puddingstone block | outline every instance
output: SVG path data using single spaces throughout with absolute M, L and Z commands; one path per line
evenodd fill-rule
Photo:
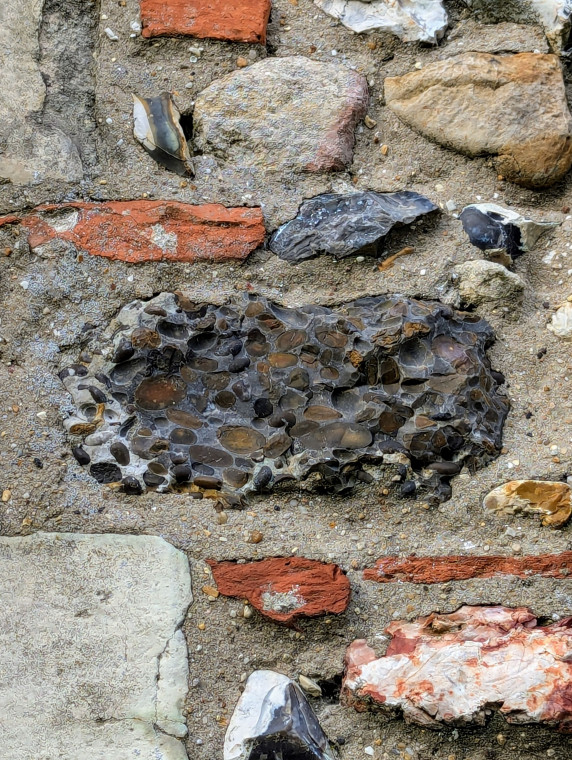
M 186 760 L 183 738 L 187 731 L 182 712 L 187 688 L 188 664 L 186 642 L 180 627 L 192 598 L 189 567 L 185 555 L 159 537 L 122 535 L 39 534 L 26 537 L 0 538 L 0 609 L 0 747 L 3 760 Z

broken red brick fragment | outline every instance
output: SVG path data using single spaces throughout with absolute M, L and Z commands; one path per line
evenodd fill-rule
M 572 551 L 556 554 L 549 554 L 518 557 L 510 557 L 497 555 L 473 556 L 452 555 L 448 556 L 419 557 L 415 556 L 403 557 L 383 557 L 377 561 L 375 567 L 366 569 L 363 574 L 364 579 L 384 583 L 400 581 L 421 584 L 431 584 L 459 580 L 468 580 L 474 578 L 489 578 L 501 575 L 510 575 L 524 578 L 533 575 L 555 578 L 565 578 L 572 574 Z
M 539 626 L 535 615 L 528 608 L 480 607 L 466 606 L 451 614 L 431 614 L 412 623 L 396 620 L 385 629 L 392 639 L 385 655 L 379 658 L 365 640 L 355 640 L 346 652 L 346 672 L 342 688 L 342 700 L 361 711 L 373 708 L 390 713 L 401 711 L 406 720 L 433 728 L 446 724 L 460 725 L 469 723 L 484 724 L 487 710 L 498 708 L 509 723 L 543 723 L 572 733 L 572 617 L 547 626 Z
M 54 239 L 69 241 L 79 250 L 95 255 L 135 263 L 158 260 L 192 262 L 200 260 L 243 260 L 264 241 L 265 231 L 261 208 L 227 208 L 218 204 L 196 206 L 174 201 L 113 201 L 101 203 L 76 202 L 38 206 L 33 212 L 19 217 L 12 215 L 0 218 L 0 226 L 18 222 L 28 231 L 28 244 L 34 250 Z
M 213 560 L 209 561 L 218 590 L 222 595 L 247 599 L 262 614 L 278 622 L 289 624 L 299 617 L 312 617 L 325 614 L 340 614 L 347 608 L 350 596 L 350 586 L 348 578 L 338 565 L 325 563 L 305 558 L 292 557 L 288 558 L 273 558 L 239 564 L 232 561 L 217 562 Z
M 140 5 L 141 11 L 142 37 L 173 36 L 186 36 L 265 44 L 266 40 L 266 31 L 271 9 L 271 0 L 141 0 Z

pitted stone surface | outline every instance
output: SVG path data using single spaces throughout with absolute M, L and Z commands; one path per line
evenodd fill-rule
M 122 535 L 37 534 L 23 538 L 0 538 L 0 602 L 2 613 L 0 624 L 0 746 L 3 760 L 157 760 L 186 760 L 186 752 L 180 738 L 187 734 L 182 711 L 187 688 L 187 650 L 181 625 L 192 598 L 188 562 L 185 555 L 158 537 Z
M 354 128 L 366 114 L 369 98 L 367 82 L 364 76 L 344 66 L 310 60 L 301 56 L 266 59 L 216 80 L 198 95 L 194 111 L 195 144 L 199 150 L 233 166 L 260 169 L 268 172 L 289 170 L 319 172 L 344 169 L 351 164 L 354 144 Z
M 498 455 L 508 402 L 497 390 L 505 378 L 491 370 L 486 351 L 494 336 L 486 321 L 439 304 L 394 296 L 361 299 L 334 309 L 310 305 L 292 309 L 253 295 L 218 305 L 192 302 L 183 292 L 161 294 L 149 302 L 135 301 L 125 306 L 103 336 L 92 345 L 88 364 L 77 363 L 63 369 L 59 375 L 75 402 L 77 413 L 63 422 L 75 444 L 74 455 L 102 485 L 121 482 L 127 493 L 141 493 L 142 489 L 185 490 L 201 496 L 203 488 L 218 499 L 222 488 L 233 502 L 241 494 L 264 491 L 289 481 L 308 481 L 308 487 L 348 493 L 358 482 L 386 479 L 381 463 L 398 465 L 404 495 L 413 495 L 418 487 L 428 487 L 439 501 L 450 497 L 449 479 L 466 465 L 472 472 Z

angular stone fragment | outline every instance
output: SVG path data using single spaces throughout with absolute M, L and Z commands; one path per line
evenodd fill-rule
M 452 280 L 459 294 L 461 304 L 475 306 L 489 302 L 504 302 L 513 305 L 522 299 L 524 288 L 524 283 L 518 275 L 510 271 L 503 265 L 484 260 L 473 260 L 457 265 L 453 268 Z
M 350 596 L 349 580 L 339 566 L 299 557 L 265 559 L 244 564 L 227 561 L 223 562 L 209 561 L 218 590 L 221 595 L 248 599 L 252 606 L 267 617 L 278 622 L 290 624 L 300 617 L 311 617 L 327 614 L 338 614 L 344 612 L 348 605 Z
M 528 578 L 532 576 L 566 579 L 572 574 L 572 551 L 555 554 L 534 555 L 521 557 L 493 555 L 458 555 L 419 557 L 414 555 L 407 557 L 382 557 L 376 563 L 375 567 L 366 569 L 363 574 L 364 579 L 381 583 L 404 582 L 419 584 L 431 584 L 478 578 L 489 578 L 506 575 Z
M 246 683 L 245 688 L 236 706 L 225 736 L 223 760 L 257 760 L 261 758 L 282 758 L 286 760 L 336 760 L 336 755 L 300 687 L 286 676 L 270 670 L 259 670 L 252 673 Z
M 429 499 L 444 500 L 450 496 L 449 479 L 466 466 L 472 471 L 486 464 L 499 453 L 508 400 L 498 390 L 505 378 L 492 370 L 485 351 L 494 336 L 487 322 L 436 302 L 424 302 L 396 296 L 365 298 L 332 308 L 311 305 L 287 308 L 254 295 L 234 298 L 220 306 L 194 302 L 182 292 L 161 294 L 149 302 L 135 301 L 126 305 L 94 343 L 93 359 L 87 366 L 80 362 L 63 369 L 59 375 L 74 400 L 78 412 L 63 422 L 76 447 L 83 438 L 83 451 L 90 459 L 90 472 L 103 483 L 117 482 L 119 473 L 125 487 L 184 490 L 234 501 L 244 494 L 266 492 L 289 480 L 304 481 L 306 487 L 347 493 L 359 483 L 393 479 L 397 468 L 403 495 L 414 494 L 418 488 L 430 491 Z M 116 442 L 128 448 L 129 462 L 124 466 L 113 453 L 119 451 Z
M 568 109 L 561 67 L 557 56 L 528 53 L 506 56 L 481 53 L 467 53 L 435 62 L 418 71 L 384 80 L 387 105 L 409 126 L 435 142 L 469 156 L 491 155 L 496 157 L 497 171 L 510 181 L 529 187 L 541 187 L 554 184 L 567 173 L 572 163 L 572 118 Z
M 369 98 L 366 77 L 341 65 L 313 61 L 300 56 L 266 59 L 216 80 L 197 96 L 193 115 L 194 137 L 197 149 L 237 168 L 279 172 L 286 170 L 318 172 L 344 169 L 352 162 L 355 126 L 366 115 Z
M 467 205 L 459 215 L 463 228 L 472 244 L 486 253 L 487 257 L 502 263 L 509 263 L 513 259 L 533 249 L 539 238 L 547 232 L 558 226 L 559 222 L 535 222 L 510 209 L 504 208 L 496 204 L 484 203 Z
M 558 308 L 552 316 L 551 321 L 547 327 L 553 334 L 560 338 L 567 340 L 572 339 L 572 303 L 567 301 Z
M 378 29 L 382 31 L 391 32 L 406 42 L 417 41 L 436 43 L 442 38 L 448 24 L 447 14 L 440 0 L 408 0 L 404 2 L 392 0 L 314 0 L 316 5 L 330 15 L 339 20 L 347 28 L 360 33 Z
M 28 242 L 33 251 L 37 251 L 54 240 L 67 241 L 80 250 L 93 255 L 135 263 L 154 261 L 243 260 L 263 242 L 265 234 L 262 212 L 259 208 L 226 208 L 218 204 L 195 206 L 175 201 L 112 201 L 101 203 L 74 202 L 39 206 L 31 214 L 0 217 L 0 226 L 19 222 L 28 234 Z
M 544 27 L 546 35 L 552 49 L 556 52 L 561 52 L 570 35 L 571 28 L 572 6 L 571 0 L 512 0 L 512 2 L 498 2 L 498 0 L 464 0 L 465 4 L 478 12 L 481 20 L 497 22 L 502 21 L 510 21 L 520 23 L 539 23 Z
M 571 489 L 567 483 L 535 480 L 515 480 L 506 483 L 492 490 L 486 497 L 484 501 L 484 508 L 499 515 L 514 514 L 539 514 L 543 526 L 562 527 L 568 521 L 572 513 Z
M 271 0 L 140 0 L 142 32 L 142 37 L 173 36 L 188 36 L 233 41 L 266 44 L 266 30 L 271 8 Z
M 451 614 L 433 613 L 412 623 L 396 620 L 385 631 L 392 637 L 385 655 L 379 658 L 365 640 L 355 640 L 347 650 L 345 676 L 342 689 L 342 699 L 360 711 L 371 707 L 388 713 L 401 712 L 407 721 L 436 729 L 442 725 L 485 724 L 487 710 L 497 708 L 509 723 L 541 723 L 568 732 L 572 731 L 572 617 L 547 626 L 540 626 L 532 612 L 526 608 L 484 607 L 464 607 Z
M 439 210 L 428 198 L 412 191 L 404 191 L 392 193 L 378 193 L 369 191 L 349 194 L 325 194 L 303 202 L 296 218 L 285 224 L 274 233 L 270 242 L 270 249 L 281 258 L 293 264 L 326 252 L 340 259 L 353 254 L 380 255 L 384 238 L 395 225 L 412 223 L 421 216 Z
M 180 114 L 170 93 L 166 92 L 159 96 L 150 98 L 142 98 L 133 94 L 134 108 L 134 136 L 156 161 L 175 173 L 182 175 L 193 174 L 194 170 L 187 141 L 180 123 Z
M 187 732 L 183 711 L 187 689 L 188 669 L 186 641 L 180 628 L 192 599 L 189 566 L 185 555 L 158 537 L 122 535 L 37 534 L 23 538 L 0 538 L 0 601 L 2 612 L 0 623 L 0 696 L 2 757 L 11 760 L 34 760 L 39 757 L 63 760 L 133 760 L 187 760 L 183 739 Z

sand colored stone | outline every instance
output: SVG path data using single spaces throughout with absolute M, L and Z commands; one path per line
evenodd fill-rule
M 336 565 L 298 557 L 274 558 L 242 564 L 228 561 L 224 562 L 209 561 L 220 595 L 245 598 L 265 616 L 282 623 L 290 623 L 299 617 L 310 617 L 330 613 L 342 613 L 348 606 L 350 595 L 350 584 L 344 572 Z
M 497 171 L 507 179 L 527 187 L 541 187 L 550 185 L 563 178 L 572 164 L 572 119 L 568 108 L 561 66 L 557 56 L 531 53 L 512 55 L 495 55 L 484 53 L 466 53 L 432 63 L 420 70 L 384 80 L 387 105 L 407 124 L 434 142 L 472 157 L 490 155 L 496 157 Z
M 226 208 L 218 204 L 195 206 L 175 201 L 119 201 L 102 203 L 87 203 L 77 202 L 39 206 L 29 215 L 0 217 L 0 226 L 18 221 L 27 232 L 29 245 L 34 250 L 54 240 L 69 241 L 79 250 L 95 255 L 135 263 L 154 261 L 241 260 L 263 243 L 265 233 L 262 213 L 259 208 Z
M 546 526 L 561 527 L 569 520 L 572 513 L 572 501 L 570 487 L 567 483 L 559 482 L 532 480 L 515 480 L 506 483 L 492 490 L 483 501 L 485 509 L 498 515 L 517 514 L 539 514 L 542 524 Z
M 271 8 L 271 0 L 141 0 L 140 5 L 141 9 L 142 37 L 173 36 L 186 36 L 265 44 L 266 40 L 266 30 Z
M 0 747 L 3 760 L 147 760 L 187 760 L 182 738 L 187 732 L 182 712 L 187 688 L 187 648 L 181 625 L 192 598 L 188 562 L 185 555 L 158 537 L 122 535 L 37 534 L 23 538 L 0 538 L 0 604 L 3 612 L 0 621 Z

